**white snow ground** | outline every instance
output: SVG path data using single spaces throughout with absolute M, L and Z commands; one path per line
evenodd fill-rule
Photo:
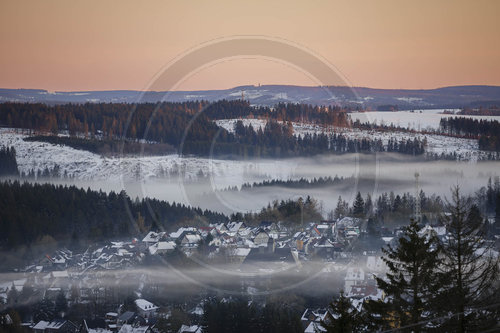
M 268 178 L 280 178 L 289 176 L 294 167 L 294 163 L 285 160 L 281 161 L 263 160 L 257 162 L 222 160 L 192 157 L 179 157 L 178 155 L 121 157 L 105 157 L 89 152 L 62 145 L 56 145 L 40 142 L 28 142 L 23 140 L 27 135 L 13 129 L 2 128 L 0 132 L 0 146 L 12 146 L 16 149 L 16 153 L 19 171 L 27 173 L 31 170 L 42 170 L 47 166 L 50 170 L 57 164 L 60 168 L 63 175 L 65 171 L 70 176 L 78 180 L 89 180 L 124 181 L 135 180 L 139 177 L 142 180 L 152 179 L 170 173 L 174 170 L 184 170 L 185 179 L 196 179 L 198 171 L 202 170 L 204 174 L 210 173 L 211 175 L 218 176 L 225 180 L 221 186 L 231 186 L 241 184 L 243 175 L 250 173 L 259 174 Z
M 457 115 L 443 114 L 444 111 L 456 112 L 461 110 L 455 109 L 430 109 L 428 110 L 411 110 L 392 112 L 363 112 L 359 113 L 355 112 L 349 114 L 352 120 L 355 121 L 359 119 L 362 122 L 370 122 L 370 123 L 390 125 L 391 123 L 397 126 L 417 130 L 435 130 L 439 128 L 440 119 L 444 118 L 457 116 L 471 118 L 481 120 L 500 120 L 500 116 L 484 116 L 462 115 Z

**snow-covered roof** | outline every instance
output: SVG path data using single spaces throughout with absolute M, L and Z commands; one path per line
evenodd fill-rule
M 170 233 L 170 235 L 169 236 L 174 239 L 176 239 L 180 237 L 184 232 L 196 232 L 197 230 L 196 228 L 192 227 L 180 227 L 176 232 Z
M 204 312 L 203 307 L 200 306 L 196 306 L 196 307 L 189 311 L 189 313 L 200 316 L 203 316 L 204 314 Z
M 150 254 L 153 255 L 157 253 L 159 251 L 167 251 L 175 249 L 176 245 L 175 242 L 171 241 L 161 241 L 163 242 L 158 242 L 150 246 L 149 249 Z
M 347 227 L 348 226 L 352 226 L 356 225 L 359 221 L 359 219 L 358 218 L 348 217 L 344 217 L 338 221 L 338 224 L 343 225 Z
M 124 324 L 119 331 L 119 333 L 145 333 L 149 328 L 149 326 L 138 326 L 136 327 L 129 324 Z
M 178 332 L 179 333 L 201 333 L 202 331 L 201 327 L 197 325 L 187 326 L 189 325 L 182 325 Z
M 188 243 L 196 243 L 200 241 L 201 240 L 201 236 L 200 235 L 188 234 L 186 235 L 185 236 L 185 237 Z
M 47 321 L 42 321 L 44 320 L 40 321 L 32 328 L 35 330 L 45 330 L 49 324 L 49 322 Z
M 93 329 L 89 328 L 88 331 L 88 333 L 113 333 L 113 331 L 103 328 L 95 328 Z M 111 328 L 111 325 L 110 326 Z
M 235 251 L 235 256 L 237 256 L 246 257 L 251 250 L 250 248 L 236 248 Z
M 244 222 L 230 222 L 227 226 L 230 232 L 238 232 L 238 231 L 244 224 Z
M 136 299 L 135 302 L 136 306 L 143 311 L 152 311 L 157 309 L 159 308 L 152 303 L 144 299 Z
M 66 322 L 66 320 L 53 320 L 53 321 L 49 323 L 46 327 L 46 329 L 58 329 L 62 327 Z
M 310 322 L 306 329 L 305 328 L 304 333 L 315 333 L 318 331 L 326 332 L 326 329 L 324 328 L 319 324 L 315 322 Z
M 382 237 L 382 240 L 387 244 L 391 242 L 394 237 Z
M 142 241 L 151 243 L 152 242 L 156 242 L 160 240 L 165 234 L 165 232 L 160 232 L 158 233 L 151 231 L 144 237 Z

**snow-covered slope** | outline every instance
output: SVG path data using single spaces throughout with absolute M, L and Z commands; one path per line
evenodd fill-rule
M 20 172 L 28 173 L 32 169 L 36 171 L 46 168 L 52 169 L 56 164 L 60 167 L 61 174 L 65 173 L 79 180 L 105 180 L 109 181 L 147 179 L 170 176 L 178 178 L 177 174 L 182 174 L 186 180 L 196 179 L 200 169 L 205 175 L 209 174 L 222 177 L 232 185 L 241 184 L 241 180 L 233 182 L 229 181 L 234 178 L 239 179 L 246 173 L 250 172 L 263 175 L 267 178 L 278 178 L 287 177 L 293 168 L 293 163 L 286 161 L 277 161 L 265 160 L 257 162 L 220 160 L 214 159 L 190 157 L 179 157 L 178 155 L 122 157 L 105 157 L 85 151 L 62 145 L 56 145 L 40 142 L 27 142 L 22 139 L 27 136 L 20 131 L 5 128 L 0 130 L 0 146 L 13 146 L 16 150 L 17 159 Z
M 439 135 L 429 134 L 425 135 L 421 134 L 398 132 L 391 132 L 367 131 L 358 129 L 340 128 L 334 128 L 328 129 L 318 125 L 298 123 L 293 123 L 294 133 L 298 135 L 303 135 L 307 133 L 311 134 L 327 133 L 333 132 L 342 134 L 350 138 L 355 138 L 360 139 L 364 138 L 375 139 L 381 139 L 383 144 L 387 144 L 390 138 L 394 138 L 398 140 L 419 138 L 420 139 L 426 138 L 428 143 L 426 151 L 431 153 L 446 154 L 455 152 L 463 157 L 464 160 L 468 160 L 475 161 L 482 156 L 486 156 L 486 152 L 479 151 L 477 139 L 469 139 L 457 138 Z M 230 119 L 226 120 L 216 120 L 217 125 L 222 127 L 229 131 L 234 131 L 234 124 L 240 119 Z M 266 121 L 258 119 L 241 119 L 245 126 L 251 125 L 255 129 L 261 128 L 266 125 Z

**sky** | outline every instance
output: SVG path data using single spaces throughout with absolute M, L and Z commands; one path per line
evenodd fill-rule
M 358 1 L 292 1 L 196 1 L 62 0 L 27 1 L 23 0 L 0 0 L 0 88 L 34 88 L 60 91 L 133 89 L 146 90 L 163 68 L 191 50 L 215 39 L 243 35 L 267 36 L 292 42 L 323 58 L 338 70 L 350 85 L 378 88 L 400 88 L 417 89 L 469 84 L 500 85 L 500 27 L 498 20 L 500 0 L 463 1 L 459 0 L 439 1 Z M 177 90 L 222 89 L 247 84 L 280 84 L 317 85 L 316 81 L 300 69 L 276 59 L 243 58 L 225 59 L 201 68 L 193 68 L 193 72 L 176 85 Z

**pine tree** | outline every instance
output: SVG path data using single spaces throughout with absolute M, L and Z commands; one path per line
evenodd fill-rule
M 54 318 L 55 308 L 55 306 L 53 302 L 46 298 L 43 298 L 40 302 L 35 305 L 34 313 L 33 318 L 34 321 L 37 322 L 41 320 L 50 321 Z
M 457 185 L 452 190 L 452 200 L 447 202 L 447 207 L 449 214 L 445 218 L 445 222 L 449 236 L 444 246 L 445 261 L 443 261 L 445 273 L 449 282 L 443 295 L 449 310 L 453 316 L 447 324 L 447 329 L 462 332 L 473 330 L 482 330 L 495 323 L 484 319 L 491 316 L 491 312 L 498 309 L 484 308 L 498 297 L 499 258 L 490 251 L 490 247 L 484 237 L 484 221 L 480 215 L 478 208 L 468 199 L 461 196 L 460 189 Z
M 347 213 L 347 208 L 348 210 L 347 203 L 343 200 L 342 199 L 340 195 L 337 202 L 337 205 L 334 212 L 334 217 L 338 219 L 343 218 Z
M 65 313 L 68 309 L 68 306 L 66 297 L 63 291 L 61 290 L 58 294 L 55 301 L 55 312 L 56 314 L 62 316 L 63 318 Z
M 363 319 L 361 313 L 353 305 L 350 299 L 344 295 L 344 291 L 341 291 L 339 298 L 330 303 L 325 318 L 320 323 L 320 327 L 315 328 L 317 332 L 339 333 L 359 332 L 363 327 Z
M 364 211 L 367 216 L 371 216 L 373 213 L 373 202 L 370 194 L 368 192 L 365 202 L 364 207 Z
M 353 215 L 360 217 L 364 215 L 365 209 L 365 205 L 364 201 L 360 192 L 358 192 L 355 199 L 353 206 Z
M 387 298 L 386 302 L 380 301 L 369 301 L 366 308 L 372 315 L 374 322 L 386 327 L 390 322 L 397 327 L 406 328 L 413 332 L 419 332 L 421 328 L 421 322 L 430 320 L 432 316 L 436 316 L 438 305 L 436 295 L 438 291 L 442 286 L 442 274 L 437 271 L 437 267 L 440 263 L 439 257 L 440 253 L 439 240 L 434 236 L 420 235 L 421 227 L 414 220 L 405 228 L 403 234 L 398 241 L 397 247 L 388 246 L 382 249 L 384 255 L 382 259 L 389 268 L 385 278 L 376 277 L 378 287 L 383 290 Z

